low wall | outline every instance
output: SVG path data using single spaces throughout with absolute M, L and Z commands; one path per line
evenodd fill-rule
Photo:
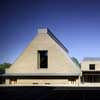
M 37 85 L 35 84 L 41 85 L 46 84 L 44 85 L 48 84 L 46 85 L 59 84 L 64 84 L 67 85 L 65 84 L 70 85 L 79 85 L 79 80 L 78 79 L 75 81 L 70 81 L 66 79 L 17 79 L 16 82 L 10 82 L 10 79 L 6 79 L 6 85 L 11 84 L 28 84 Z

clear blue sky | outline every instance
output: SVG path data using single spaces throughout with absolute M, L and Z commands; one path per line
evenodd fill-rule
M 13 63 L 15 60 L 22 52 L 27 46 L 35 35 L 36 35 L 36 31 L 38 27 L 48 27 L 60 41 L 64 44 L 66 48 L 68 48 L 70 56 L 74 56 L 75 57 L 80 61 L 85 57 L 91 57 L 89 56 L 96 57 L 100 57 L 100 0 L 0 0 L 0 63 L 7 62 Z

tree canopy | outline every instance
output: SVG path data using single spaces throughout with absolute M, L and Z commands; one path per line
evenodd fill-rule
M 0 64 L 0 71 L 5 70 L 5 69 L 10 67 L 12 65 L 9 63 L 2 63 L 4 64 Z
M 81 66 L 78 60 L 74 57 L 71 58 L 75 64 L 81 68 Z

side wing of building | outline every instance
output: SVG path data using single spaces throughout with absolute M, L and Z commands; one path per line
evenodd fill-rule
M 85 84 L 83 85 L 90 86 L 95 86 L 93 87 L 98 86 L 100 86 L 100 58 L 96 57 L 87 57 L 86 59 L 85 57 L 81 64 L 82 78 L 82 82 Z

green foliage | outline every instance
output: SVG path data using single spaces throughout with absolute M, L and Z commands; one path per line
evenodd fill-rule
M 0 71 L 5 70 L 5 69 L 10 67 L 12 65 L 9 63 L 2 63 L 4 64 L 0 64 Z

